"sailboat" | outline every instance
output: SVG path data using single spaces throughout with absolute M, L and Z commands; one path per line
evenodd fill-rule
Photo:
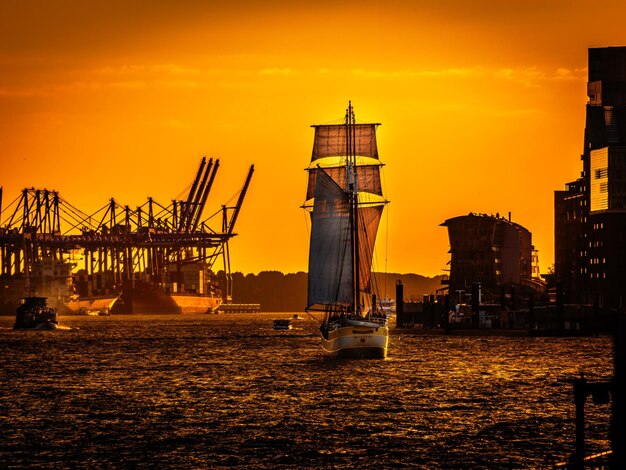
M 306 201 L 303 207 L 311 211 L 311 236 L 310 240 L 307 311 L 323 311 L 323 321 L 320 328 L 322 348 L 331 355 L 343 357 L 387 357 L 388 333 L 387 317 L 378 307 L 371 273 L 373 252 L 378 227 L 384 206 L 388 201 L 383 197 L 380 176 L 381 163 L 378 157 L 376 130 L 380 123 L 357 124 L 350 101 L 342 124 L 313 125 L 315 134 L 312 157 L 308 169 L 308 184 Z

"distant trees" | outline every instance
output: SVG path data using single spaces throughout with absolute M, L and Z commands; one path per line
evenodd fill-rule
M 303 311 L 306 306 L 307 284 L 307 274 L 303 272 L 284 274 L 278 271 L 263 271 L 256 275 L 252 274 L 244 275 L 239 272 L 233 273 L 233 303 L 260 303 L 262 311 L 291 311 L 298 312 Z
M 233 291 L 233 303 L 257 303 L 261 305 L 261 310 L 268 312 L 301 312 L 306 308 L 308 274 L 303 272 L 284 274 L 278 271 L 263 271 L 256 275 L 238 272 L 232 273 Z M 423 295 L 434 293 L 441 285 L 442 276 L 436 276 L 431 278 L 415 274 L 375 273 L 375 281 L 380 298 L 388 297 L 395 299 L 395 287 L 397 280 L 401 279 L 404 285 L 404 293 L 406 301 L 410 298 L 421 299 Z M 223 290 L 223 272 L 218 272 L 217 277 Z

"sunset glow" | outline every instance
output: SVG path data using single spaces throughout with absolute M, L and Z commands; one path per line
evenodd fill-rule
M 313 138 L 312 125 L 341 121 L 349 99 L 354 104 L 357 122 L 380 122 L 378 141 L 386 197 L 391 201 L 380 225 L 375 270 L 440 275 L 449 258 L 446 229 L 439 226 L 446 219 L 471 212 L 508 214 L 532 233 L 543 273 L 554 261 L 553 191 L 579 175 L 585 117 L 587 48 L 626 44 L 623 28 L 626 3 L 602 0 L 591 18 L 589 1 L 400 1 L 320 2 L 298 5 L 291 2 L 136 2 L 6 1 L 0 2 L 0 185 L 4 188 L 3 209 L 26 187 L 56 189 L 67 200 L 87 213 L 95 212 L 111 197 L 134 208 L 150 196 L 166 204 L 186 193 L 202 156 L 220 158 L 221 166 L 204 215 L 215 211 L 241 189 L 248 167 L 254 163 L 256 171 L 236 227 L 237 237 L 231 244 L 232 270 L 255 273 L 263 270 L 306 271 L 308 251 L 308 215 L 302 210 Z

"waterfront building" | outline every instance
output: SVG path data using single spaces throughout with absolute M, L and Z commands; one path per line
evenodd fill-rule
M 555 191 L 555 276 L 563 288 L 566 302 L 581 303 L 591 303 L 597 300 L 604 306 L 619 306 L 626 294 L 626 214 L 626 47 L 589 48 L 589 72 L 587 90 L 589 100 L 586 106 L 586 117 L 581 177 L 566 185 L 565 191 Z
M 566 189 L 561 191 L 555 191 L 555 266 L 554 270 L 557 281 L 561 283 L 569 303 L 583 303 L 583 291 L 582 284 L 584 279 L 577 273 L 583 273 L 585 269 L 582 255 L 585 250 L 585 239 L 583 235 L 583 229 L 584 221 L 587 216 L 584 210 L 585 204 L 583 189 L 583 183 L 582 178 L 566 184 Z
M 543 290 L 544 285 L 539 276 L 538 253 L 532 246 L 532 233 L 522 226 L 504 217 L 483 214 L 469 213 L 469 214 L 448 219 L 440 225 L 447 227 L 450 244 L 450 265 L 449 292 L 456 301 L 460 300 L 461 293 L 470 293 L 474 283 L 480 282 L 483 297 L 494 301 L 500 298 L 503 289 L 516 291 L 520 293 L 537 292 Z

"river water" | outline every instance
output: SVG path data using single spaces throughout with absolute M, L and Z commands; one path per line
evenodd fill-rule
M 287 314 L 162 316 L 61 317 L 61 322 L 72 330 L 42 331 L 11 331 L 11 317 L 0 317 L 0 468 L 145 468 L 157 466 L 180 468 L 209 468 L 238 466 L 248 468 L 462 468 L 548 468 L 574 451 L 574 407 L 571 380 L 583 372 L 590 381 L 608 380 L 612 374 L 612 342 L 610 338 L 532 338 L 392 335 L 387 360 L 339 360 L 326 357 L 320 347 L 315 320 L 294 320 L 295 330 L 273 331 L 272 319 L 291 317 Z M 608 450 L 609 405 L 595 405 L 590 398 L 586 406 L 588 452 Z

